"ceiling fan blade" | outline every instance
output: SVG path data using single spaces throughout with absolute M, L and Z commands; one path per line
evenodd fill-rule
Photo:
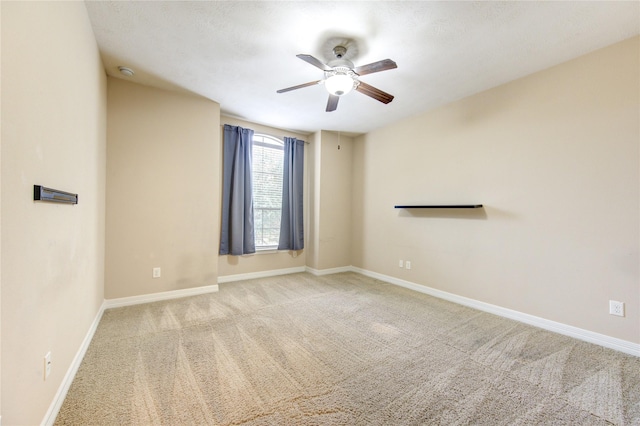
M 326 111 L 327 112 L 335 111 L 337 108 L 338 102 L 339 100 L 339 96 L 333 95 L 329 95 Z
M 391 69 L 397 68 L 397 64 L 393 60 L 389 59 L 382 60 L 372 63 L 354 68 L 354 72 L 360 76 L 364 75 L 383 71 Z
M 381 90 L 376 88 L 361 81 L 360 81 L 358 86 L 356 88 L 357 91 L 373 98 L 383 103 L 387 104 L 393 100 L 394 96 Z
M 278 90 L 277 89 L 277 93 L 282 93 L 298 89 L 315 85 L 319 84 L 324 80 L 317 80 L 319 81 L 315 81 L 302 84 Z
M 297 57 L 312 65 L 313 65 L 320 69 L 324 71 L 332 71 L 333 69 L 316 58 L 310 55 L 306 54 L 298 54 Z

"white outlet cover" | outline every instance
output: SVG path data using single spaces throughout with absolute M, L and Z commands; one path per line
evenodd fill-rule
M 161 276 L 161 268 L 159 267 L 154 267 L 152 271 L 152 277 L 155 278 L 160 278 Z
M 406 261 L 405 264 L 407 270 L 410 270 L 411 268 L 411 263 L 410 261 Z
M 612 316 L 613 315 L 624 317 L 624 304 L 625 303 L 617 301 L 611 300 L 609 302 L 609 312 Z

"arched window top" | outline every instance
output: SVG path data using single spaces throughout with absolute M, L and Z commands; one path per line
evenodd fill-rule
M 271 136 L 265 134 L 261 134 L 255 133 L 253 137 L 253 141 L 254 145 L 277 149 L 283 149 L 284 145 L 283 141 Z

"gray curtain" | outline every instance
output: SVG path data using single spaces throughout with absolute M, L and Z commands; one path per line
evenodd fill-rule
M 252 179 L 252 142 L 254 131 L 236 126 L 224 125 L 223 174 L 222 205 L 222 223 L 220 247 L 219 254 L 224 255 L 228 254 L 237 255 L 255 253 L 255 244 L 253 214 Z
M 295 138 L 284 137 L 284 144 L 283 192 L 282 201 L 282 209 L 280 234 L 278 250 L 300 250 L 304 248 L 303 209 L 303 184 L 304 142 Z

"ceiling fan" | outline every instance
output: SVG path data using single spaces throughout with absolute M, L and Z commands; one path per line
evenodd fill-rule
M 359 77 L 364 75 L 397 68 L 397 64 L 390 59 L 383 60 L 357 67 L 349 60 L 344 57 L 347 51 L 346 47 L 342 46 L 337 46 L 332 50 L 336 58 L 327 64 L 308 54 L 298 54 L 297 57 L 312 65 L 324 71 L 325 75 L 324 79 L 306 83 L 278 90 L 277 93 L 282 93 L 323 83 L 329 93 L 329 97 L 326 109 L 327 112 L 336 111 L 339 98 L 354 89 L 357 91 L 381 102 L 387 104 L 393 100 L 394 96 L 365 83 L 359 80 Z

